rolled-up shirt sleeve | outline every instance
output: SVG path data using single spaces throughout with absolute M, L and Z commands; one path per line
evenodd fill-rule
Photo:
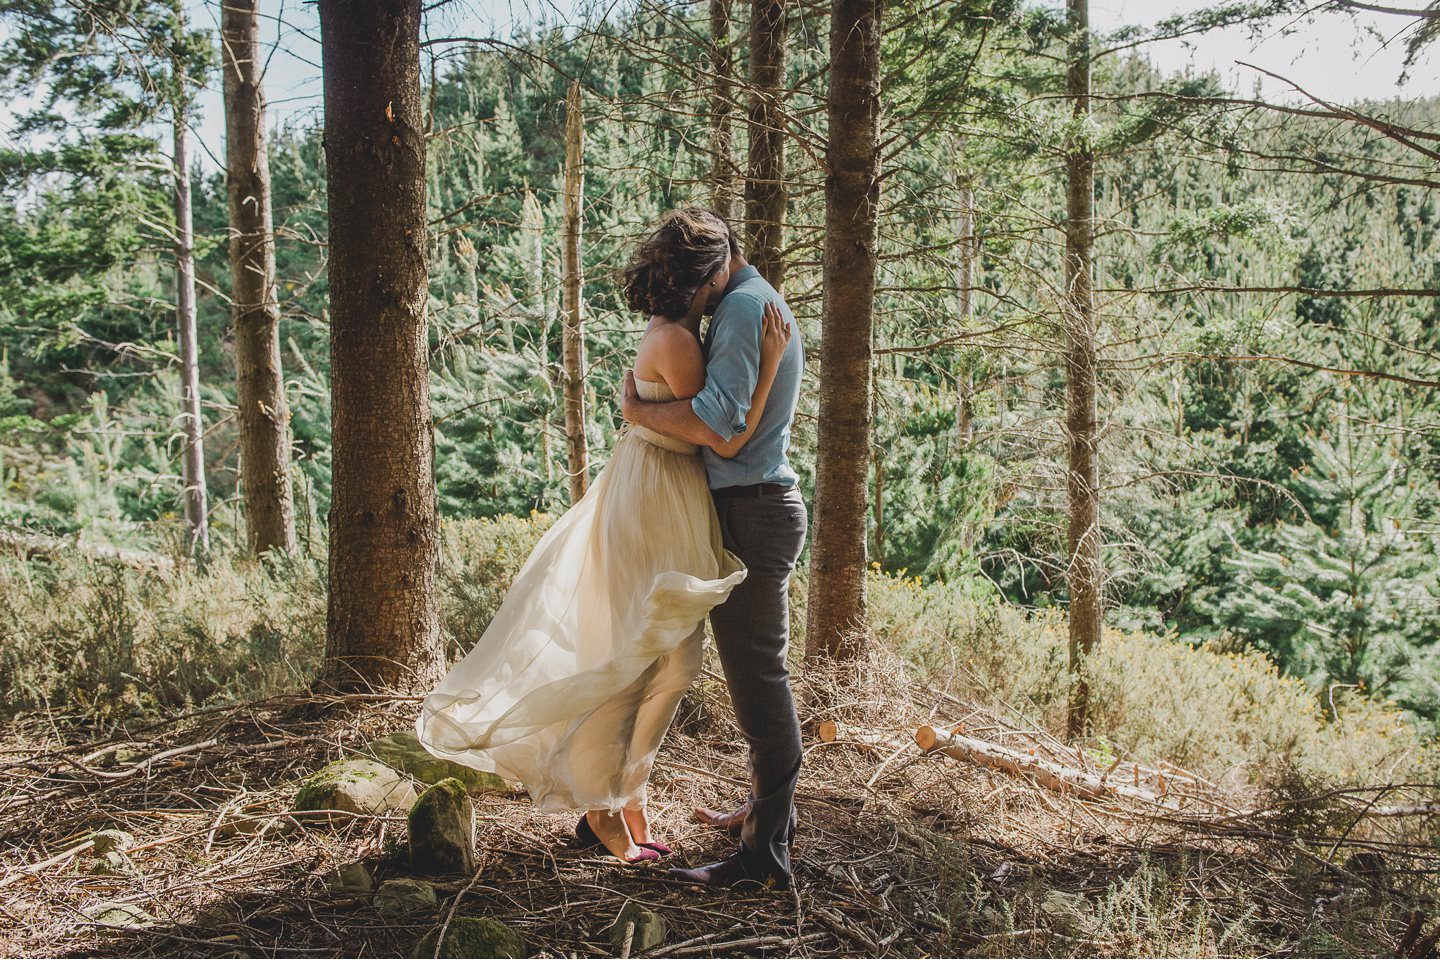
M 691 401 L 693 412 L 721 438 L 727 442 L 747 429 L 746 421 L 758 379 L 764 304 L 758 297 L 737 293 L 727 298 L 717 310 L 712 323 L 706 366 L 706 381 L 702 389 Z

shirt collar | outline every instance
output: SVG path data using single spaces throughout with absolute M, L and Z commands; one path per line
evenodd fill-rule
M 760 275 L 757 269 L 752 265 L 747 265 L 732 273 L 726 287 L 722 293 L 722 300 L 742 283 L 752 278 L 758 277 Z

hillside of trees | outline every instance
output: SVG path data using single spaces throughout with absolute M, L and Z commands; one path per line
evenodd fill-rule
M 1366 125 L 1262 110 L 1205 76 L 1165 77 L 1124 51 L 1095 66 L 1096 193 L 1106 619 L 1118 627 L 1256 647 L 1317 686 L 1339 683 L 1391 698 L 1429 724 L 1440 714 L 1435 509 L 1436 210 L 1422 154 Z M 1057 162 L 1064 121 L 1040 11 L 1006 24 L 981 16 L 950 28 L 961 41 L 940 55 L 912 56 L 927 39 L 897 15 L 886 56 L 909 65 L 887 86 L 888 169 L 880 212 L 868 557 L 883 571 L 939 579 L 1022 606 L 1065 605 L 1064 370 L 1057 333 L 1054 254 L 1064 209 Z M 587 436 L 597 472 L 618 429 L 614 395 L 642 324 L 620 305 L 615 275 L 646 226 L 668 207 L 708 199 L 712 163 L 703 12 L 644 8 L 585 34 L 536 27 L 509 50 L 464 50 L 440 61 L 424 92 L 429 137 L 426 206 L 433 235 L 428 289 L 436 484 L 443 516 L 464 518 L 560 510 L 566 501 L 560 361 L 560 249 L 566 88 L 580 80 L 587 128 L 584 245 Z M 97 116 L 70 120 L 50 148 L 6 151 L 0 322 L 5 340 L 3 517 L 9 527 L 156 549 L 171 541 L 181 469 L 169 237 L 170 190 L 160 142 L 105 126 Z M 271 148 L 282 363 L 292 415 L 292 470 L 302 543 L 323 545 L 330 490 L 325 168 L 318 130 L 277 131 Z M 224 177 L 218 172 L 193 180 L 201 405 L 210 524 L 219 555 L 244 550 Z M 809 327 L 820 328 L 823 180 L 805 120 L 787 168 L 786 295 Z M 789 110 L 803 120 L 824 97 L 822 14 L 801 12 L 788 53 Z M 1440 100 L 1353 106 L 1353 111 L 1420 129 L 1435 125 Z M 813 483 L 817 416 L 807 412 L 797 426 L 798 468 Z

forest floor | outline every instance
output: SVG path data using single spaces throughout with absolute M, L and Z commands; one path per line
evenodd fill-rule
M 1437 847 L 1433 814 L 1372 818 L 1380 793 L 1221 791 L 1185 774 L 1167 776 L 1189 786 L 1173 806 L 1072 796 L 996 770 L 920 751 L 913 737 L 919 724 L 947 726 L 1049 759 L 1086 765 L 1087 754 L 920 685 L 880 677 L 828 709 L 860 729 L 829 743 L 807 738 L 792 889 L 707 891 L 668 879 L 664 867 L 719 859 L 734 841 L 691 820 L 691 805 L 732 806 L 745 790 L 745 759 L 717 678 L 707 672 L 661 751 L 649 796 L 657 830 L 677 851 L 665 862 L 630 867 L 570 844 L 574 818 L 539 814 L 522 794 L 491 791 L 475 797 L 479 869 L 475 877 L 437 883 L 439 910 L 411 916 L 382 916 L 370 896 L 330 891 L 324 876 L 358 860 L 380 881 L 405 873 L 404 816 L 358 818 L 342 828 L 290 824 L 224 838 L 223 821 L 240 813 L 284 820 L 302 780 L 329 761 L 359 753 L 370 740 L 412 727 L 418 698 L 373 696 L 359 701 L 289 695 L 172 715 L 139 725 L 97 727 L 84 711 L 41 711 L 10 721 L 0 738 L 0 957 L 149 956 L 405 956 L 425 932 L 455 916 L 493 916 L 522 934 L 531 956 L 617 956 L 607 930 L 628 898 L 664 917 L 666 942 L 646 956 L 980 956 L 1433 955 L 1440 932 L 1434 893 Z M 119 828 L 135 836 L 128 872 L 97 876 L 71 848 L 95 830 Z M 112 928 L 84 915 L 104 902 L 134 904 L 153 922 Z M 110 764 L 123 743 L 130 763 Z

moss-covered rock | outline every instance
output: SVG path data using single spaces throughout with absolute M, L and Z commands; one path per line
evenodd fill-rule
M 101 767 L 109 768 L 133 764 L 142 760 L 146 757 L 145 752 L 139 747 L 132 745 L 122 744 L 101 755 L 99 761 Z
M 438 899 L 433 887 L 422 881 L 406 878 L 389 879 L 381 885 L 374 899 L 375 907 L 380 911 L 389 915 L 401 915 L 410 913 L 434 911 L 438 906 Z
M 1091 915 L 1090 906 L 1083 895 L 1055 890 L 1050 890 L 1045 893 L 1040 905 L 1040 910 L 1049 917 L 1053 925 L 1064 932 L 1077 933 L 1082 931 L 1087 920 Z
M 386 765 L 365 759 L 351 759 L 331 763 L 305 781 L 296 795 L 295 808 L 297 812 L 321 812 L 326 814 L 304 816 L 304 820 L 337 823 L 345 822 L 353 815 L 378 815 L 407 810 L 415 803 L 416 796 L 413 783 Z
M 106 829 L 93 832 L 90 837 L 93 841 L 93 854 L 100 856 L 116 851 L 124 852 L 134 847 L 136 843 L 133 835 L 122 830 L 114 829 Z
M 495 920 L 488 918 L 456 917 L 449 923 L 438 956 L 443 959 L 459 959 L 524 958 L 526 946 L 518 933 Z M 436 926 L 417 942 L 410 954 L 411 958 L 426 959 L 436 957 L 435 948 L 442 927 Z
M 411 867 L 416 872 L 435 875 L 468 874 L 475 869 L 475 852 L 473 838 L 473 807 L 463 784 L 456 779 L 448 778 L 426 789 L 409 812 L 407 824 Z
M 131 904 L 107 902 L 87 907 L 80 912 L 88 919 L 109 926 L 150 926 L 154 921 L 143 909 Z
M 414 732 L 398 732 L 372 742 L 365 748 L 365 755 L 409 775 L 425 785 L 433 785 L 447 778 L 457 779 L 472 794 L 490 790 L 509 791 L 511 785 L 498 775 L 474 769 L 430 754 L 421 744 Z
M 629 953 L 636 954 L 660 946 L 664 941 L 666 934 L 666 924 L 658 914 L 642 906 L 633 900 L 626 900 L 609 930 L 609 939 L 614 946 L 617 956 L 623 952 L 624 942 L 629 927 L 634 926 Z
M 359 861 L 340 866 L 323 877 L 324 884 L 331 893 L 341 894 L 368 892 L 374 888 L 374 880 L 366 866 Z
M 258 806 L 244 809 L 226 816 L 222 822 L 215 828 L 215 840 L 220 841 L 231 841 L 248 837 L 262 837 L 270 833 L 279 834 L 298 828 L 298 824 L 289 815 L 277 814 Z
M 99 876 L 128 877 L 139 875 L 139 867 L 123 852 L 111 851 L 97 857 L 89 865 L 88 870 L 90 874 Z

